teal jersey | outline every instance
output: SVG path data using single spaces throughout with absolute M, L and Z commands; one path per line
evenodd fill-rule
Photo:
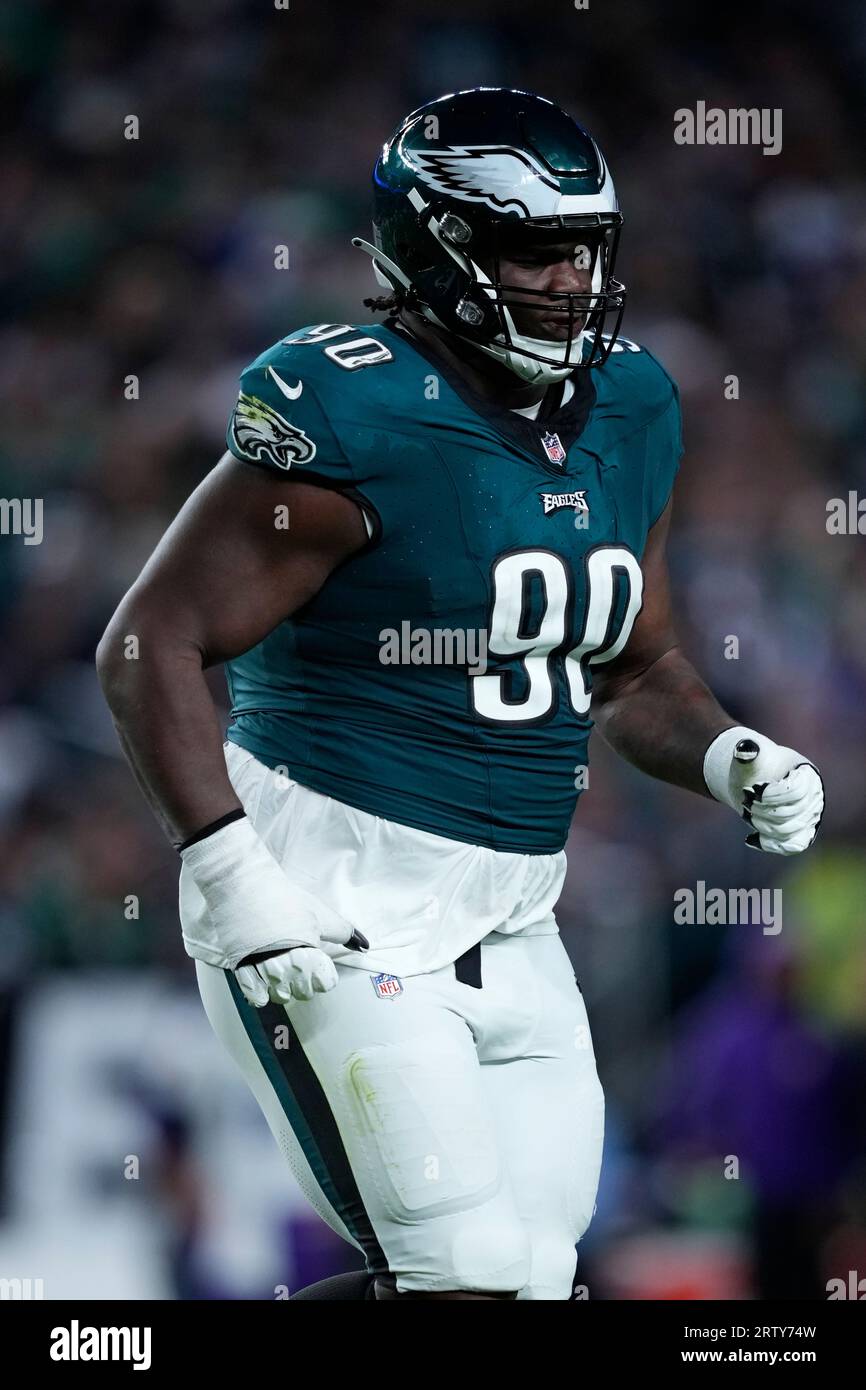
M 603 368 L 574 372 L 572 398 L 537 422 L 490 406 L 393 320 L 372 326 L 322 325 L 297 331 L 264 353 L 242 375 L 240 396 L 228 428 L 228 446 L 238 459 L 353 496 L 368 517 L 369 543 L 331 574 L 318 594 L 254 648 L 226 665 L 233 713 L 228 738 L 305 786 L 367 812 L 419 829 L 503 851 L 549 854 L 561 850 L 586 776 L 592 670 L 623 651 L 642 602 L 641 559 L 649 530 L 666 506 L 682 451 L 678 392 L 649 352 L 621 339 Z

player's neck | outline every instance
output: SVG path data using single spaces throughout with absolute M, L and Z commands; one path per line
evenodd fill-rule
M 399 315 L 400 322 L 420 341 L 443 359 L 447 365 L 459 374 L 473 391 L 501 409 L 517 409 L 530 406 L 542 400 L 547 390 L 547 384 L 536 385 L 522 382 L 509 370 L 470 345 L 456 342 L 453 337 L 437 328 L 419 315 L 403 309 Z

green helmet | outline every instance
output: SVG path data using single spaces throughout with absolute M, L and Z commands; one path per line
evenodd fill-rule
M 550 101 L 531 93 L 503 88 L 478 88 L 438 98 L 409 114 L 385 145 L 374 169 L 374 245 L 357 238 L 353 242 L 371 255 L 378 282 L 395 291 L 400 302 L 493 357 L 528 382 L 551 382 L 565 378 L 576 368 L 603 364 L 620 328 L 626 289 L 613 275 L 621 218 L 610 173 L 595 141 L 576 121 Z M 561 242 L 573 234 L 586 248 L 586 267 L 592 271 L 591 293 L 534 290 L 501 282 L 500 255 L 527 240 Z M 529 337 L 517 331 L 509 305 L 550 309 L 569 328 L 565 339 Z

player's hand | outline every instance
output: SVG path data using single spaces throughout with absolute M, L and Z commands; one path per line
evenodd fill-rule
M 704 779 L 711 794 L 738 812 L 754 828 L 745 841 L 749 846 L 771 853 L 790 855 L 802 852 L 814 842 L 824 811 L 824 788 L 820 774 L 814 764 L 793 749 L 779 745 L 754 730 L 739 727 L 723 731 L 710 745 L 704 758 Z
M 327 992 L 338 984 L 338 975 L 334 961 L 322 950 L 309 947 L 296 947 L 262 958 L 247 958 L 234 970 L 240 987 L 249 1003 L 257 1007 L 263 1007 L 269 1002 L 288 1004 L 291 999 L 310 1000 L 316 992 Z M 355 934 L 362 942 L 366 939 Z
M 246 818 L 241 816 L 182 849 L 182 903 L 186 878 L 192 879 L 203 901 L 202 910 L 182 913 L 184 945 L 188 955 L 215 966 L 234 971 L 246 999 L 258 1008 L 270 1001 L 285 1004 L 291 999 L 311 999 L 316 992 L 327 992 L 339 982 L 332 955 L 368 948 L 369 942 L 346 919 L 288 877 Z

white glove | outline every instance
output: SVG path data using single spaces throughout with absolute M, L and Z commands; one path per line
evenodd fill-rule
M 327 992 L 339 982 L 336 968 L 323 943 L 331 943 L 350 949 L 368 949 L 369 942 L 351 924 L 304 889 L 292 883 L 246 817 L 233 820 L 181 849 L 182 873 L 191 875 L 208 909 L 183 925 L 183 937 L 186 954 L 220 968 L 233 970 L 247 1000 L 257 1008 L 272 1002 L 287 1004 L 291 998 L 309 1000 L 315 992 Z
M 754 730 L 739 726 L 724 731 L 711 743 L 705 755 L 703 767 L 705 783 L 712 796 L 730 806 L 755 828 L 745 841 L 751 847 L 782 855 L 800 853 L 813 843 L 824 811 L 824 788 L 819 772 L 811 762 L 792 749 L 777 744 Z

